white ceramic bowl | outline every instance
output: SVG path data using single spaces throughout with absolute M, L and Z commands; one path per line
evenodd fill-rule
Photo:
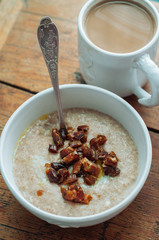
M 144 185 L 150 169 L 152 156 L 152 149 L 150 137 L 145 123 L 139 115 L 128 103 L 118 96 L 106 90 L 94 86 L 75 84 L 60 86 L 63 108 L 78 107 L 94 109 L 108 114 L 119 122 L 125 127 L 132 137 L 137 146 L 139 154 L 139 171 L 135 186 L 131 193 L 120 203 L 108 210 L 94 215 L 82 217 L 66 217 L 54 215 L 41 210 L 31 204 L 26 200 L 23 197 L 15 184 L 12 172 L 12 156 L 16 142 L 24 129 L 36 119 L 42 115 L 56 110 L 56 104 L 54 92 L 52 88 L 43 91 L 30 98 L 19 107 L 10 118 L 5 126 L 1 136 L 0 157 L 0 162 L 1 172 L 6 184 L 16 199 L 29 211 L 38 217 L 52 224 L 55 224 L 61 227 L 81 227 L 88 226 L 100 223 L 109 219 L 120 213 L 123 210 L 132 202 Z

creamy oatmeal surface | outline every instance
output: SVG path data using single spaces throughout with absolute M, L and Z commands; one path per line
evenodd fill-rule
M 117 177 L 101 176 L 94 185 L 89 186 L 84 183 L 82 178 L 79 178 L 80 185 L 86 194 L 90 194 L 93 198 L 88 205 L 66 201 L 62 197 L 59 185 L 49 182 L 45 172 L 45 163 L 61 161 L 59 154 L 52 154 L 48 152 L 48 146 L 52 143 L 51 128 L 59 128 L 57 113 L 55 112 L 51 114 L 40 118 L 27 128 L 18 142 L 14 153 L 13 162 L 13 172 L 16 184 L 24 197 L 26 199 L 31 203 L 42 210 L 58 215 L 78 217 L 79 216 L 85 216 L 95 214 L 103 211 L 112 207 L 124 199 L 132 189 L 137 176 L 138 164 L 138 154 L 136 146 L 128 133 L 119 123 L 107 115 L 93 110 L 81 109 L 69 109 L 64 111 L 64 115 L 67 126 L 71 126 L 75 128 L 80 125 L 86 124 L 89 126 L 88 141 L 99 134 L 106 135 L 107 141 L 104 146 L 104 149 L 109 152 L 114 151 L 119 159 L 118 166 L 120 173 Z M 42 195 L 38 196 L 36 192 L 42 190 Z

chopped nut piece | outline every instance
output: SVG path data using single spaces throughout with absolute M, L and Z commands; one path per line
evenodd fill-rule
M 69 154 L 63 158 L 63 161 L 67 164 L 73 163 L 73 162 L 78 160 L 79 158 L 79 156 L 77 152 L 75 151 Z
M 120 174 L 120 169 L 118 168 L 114 168 L 110 166 L 104 166 L 103 168 L 105 175 L 112 177 L 114 177 Z
M 77 127 L 78 132 L 79 131 L 83 131 L 84 133 L 88 133 L 89 127 L 88 125 L 81 125 Z
M 57 149 L 61 148 L 64 144 L 64 142 L 61 136 L 59 131 L 58 130 L 53 128 L 52 131 L 52 135 L 54 143 L 57 147 Z
M 70 147 L 65 148 L 60 151 L 60 157 L 63 158 L 75 150 L 73 148 L 69 146 Z
M 64 199 L 68 201 L 72 201 L 77 203 L 88 204 L 89 204 L 89 203 L 92 199 L 91 195 L 89 195 L 85 194 L 80 186 L 81 185 L 75 184 L 73 184 L 69 186 L 68 189 L 67 189 L 63 187 L 61 187 L 61 192 Z
M 51 153 L 58 153 L 58 150 L 56 145 L 53 145 L 49 144 L 49 149 L 47 150 Z

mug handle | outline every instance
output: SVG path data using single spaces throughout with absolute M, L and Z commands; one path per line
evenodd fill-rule
M 139 98 L 138 101 L 139 103 L 144 105 L 148 107 L 153 106 L 159 105 L 159 69 L 157 65 L 152 61 L 149 55 L 150 54 L 146 54 L 135 60 L 134 65 L 134 67 L 139 69 L 143 71 L 146 75 L 148 80 L 149 80 L 151 88 L 151 94 L 148 93 L 138 85 L 133 91 L 134 94 Z

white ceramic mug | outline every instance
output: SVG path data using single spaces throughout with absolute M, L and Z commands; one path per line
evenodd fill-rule
M 78 20 L 78 43 L 79 55 L 80 71 L 83 76 L 86 83 L 104 88 L 113 92 L 117 94 L 122 97 L 125 97 L 134 94 L 139 98 L 138 102 L 146 106 L 155 106 L 159 104 L 159 70 L 157 66 L 153 61 L 156 55 L 159 36 L 159 17 L 158 12 L 151 2 L 147 0 L 132 0 L 132 2 L 136 2 L 145 8 L 151 13 L 155 20 L 156 24 L 156 31 L 151 41 L 146 45 L 140 49 L 136 51 L 122 54 L 109 52 L 102 49 L 93 44 L 88 37 L 85 31 L 85 27 L 84 25 L 86 16 L 89 10 L 94 6 L 99 3 L 104 1 L 98 0 L 89 0 L 83 7 L 80 12 Z M 151 86 L 151 95 L 142 88 L 146 82 L 148 78 Z

